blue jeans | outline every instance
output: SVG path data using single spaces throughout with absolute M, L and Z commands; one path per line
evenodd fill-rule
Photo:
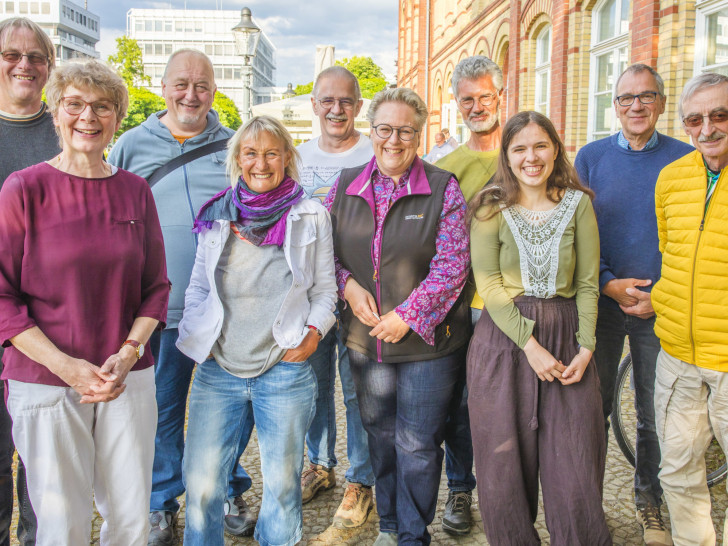
M 230 375 L 211 358 L 198 366 L 191 390 L 186 452 L 184 459 L 184 475 L 187 488 L 184 545 L 189 546 L 222 546 L 224 542 L 223 521 L 223 505 L 226 495 L 227 469 L 235 462 L 238 446 L 252 414 L 257 427 L 263 485 L 262 500 L 254 537 L 262 546 L 295 545 L 302 537 L 302 506 L 300 481 L 303 462 L 304 437 L 314 413 L 316 393 L 316 383 L 309 362 L 294 363 L 280 362 L 258 377 L 245 379 Z
M 345 475 L 347 482 L 374 486 L 374 474 L 370 463 L 367 436 L 361 421 L 360 411 L 350 367 L 348 349 L 341 341 L 338 319 L 336 324 L 320 342 L 315 352 L 309 359 L 317 380 L 318 392 L 315 415 L 306 437 L 309 461 L 330 468 L 336 466 L 337 462 L 335 455 L 336 431 L 336 421 L 334 396 L 336 363 L 338 352 L 339 371 L 347 417 L 347 456 L 350 463 Z
M 184 448 L 184 421 L 188 392 L 195 363 L 176 348 L 175 343 L 178 337 L 178 329 L 170 328 L 153 334 L 149 344 L 156 362 L 155 369 L 156 397 L 158 408 L 158 421 L 155 443 L 150 511 L 162 511 L 177 512 L 180 506 L 176 498 L 185 492 L 182 476 L 182 463 Z M 238 461 L 246 447 L 254 424 L 251 419 L 241 437 L 236 459 L 231 464 L 231 474 L 229 479 L 228 496 L 233 497 L 241 495 L 250 488 L 252 481 Z
M 380 518 L 380 531 L 398 534 L 398 544 L 430 544 L 430 536 L 426 528 L 434 518 L 440 478 L 442 468 L 444 431 L 450 404 L 458 378 L 461 363 L 465 356 L 465 347 L 447 356 L 432 360 L 393 364 L 379 363 L 354 350 L 349 351 L 350 362 L 359 400 L 363 425 L 368 434 L 371 460 L 376 479 L 377 508 Z
M 15 449 L 12 436 L 12 421 L 5 404 L 4 388 L 4 382 L 0 382 L 0 546 L 10 546 L 10 530 L 13 508 L 13 491 L 12 460 Z M 17 488 L 19 517 L 17 528 L 17 536 L 21 545 L 28 546 L 34 545 L 36 541 L 37 521 L 29 498 L 24 466 L 22 460 L 18 459 L 17 474 Z M 0 358 L 3 352 L 0 347 Z M 0 362 L 0 373 L 3 366 Z
M 629 336 L 630 351 L 633 363 L 633 383 L 635 387 L 635 405 L 637 416 L 636 459 L 635 470 L 635 504 L 640 509 L 649 504 L 660 506 L 663 492 L 658 476 L 661 455 L 655 425 L 654 392 L 657 359 L 660 349 L 659 339 L 654 333 L 655 318 L 642 319 L 626 314 L 607 296 L 600 296 L 596 332 L 596 348 L 594 356 L 600 381 L 606 432 L 608 432 L 609 424 L 608 418 L 611 413 L 618 367 L 623 350 L 625 336 Z

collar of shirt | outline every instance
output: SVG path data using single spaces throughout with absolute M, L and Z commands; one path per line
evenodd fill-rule
M 634 150 L 637 151 L 647 151 L 657 146 L 658 142 L 658 132 L 655 130 L 650 138 L 644 147 L 640 150 Z M 631 146 L 621 130 L 620 130 L 617 136 L 617 142 L 620 147 L 627 150 L 632 150 Z
M 399 178 L 399 181 L 395 183 L 393 179 L 381 172 L 375 159 L 374 168 L 372 172 L 372 182 L 382 184 L 386 187 L 392 187 L 392 194 L 390 198 L 393 197 L 395 193 L 399 188 L 403 187 L 408 183 L 412 169 L 412 164 L 408 167 L 404 174 Z

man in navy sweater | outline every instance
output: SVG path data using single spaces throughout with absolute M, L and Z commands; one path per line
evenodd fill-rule
M 652 67 L 636 63 L 622 73 L 616 85 L 614 107 L 622 128 L 617 134 L 586 145 L 578 153 L 575 164 L 582 182 L 595 192 L 594 206 L 597 217 L 601 245 L 600 288 L 595 359 L 600 379 L 606 430 L 612 405 L 616 375 L 626 336 L 628 336 L 633 363 L 636 408 L 638 417 L 636 452 L 635 499 L 638 520 L 643 527 L 645 543 L 649 545 L 672 545 L 672 540 L 662 520 L 660 509 L 662 490 L 658 477 L 660 452 L 655 426 L 654 398 L 655 366 L 660 344 L 654 332 L 655 315 L 650 302 L 650 290 L 660 275 L 661 263 L 655 214 L 654 194 L 657 177 L 663 167 L 691 151 L 692 146 L 656 132 L 658 117 L 665 111 L 664 81 Z

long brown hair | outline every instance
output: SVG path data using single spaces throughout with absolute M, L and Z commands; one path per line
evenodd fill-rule
M 506 124 L 503 131 L 497 170 L 490 183 L 477 193 L 470 201 L 468 207 L 468 219 L 486 220 L 496 215 L 502 207 L 510 207 L 518 202 L 520 191 L 519 182 L 509 166 L 507 153 L 510 145 L 515 136 L 529 124 L 534 123 L 545 131 L 557 151 L 553 170 L 548 179 L 546 189 L 548 199 L 556 203 L 560 202 L 567 188 L 579 190 L 587 194 L 593 199 L 594 195 L 592 191 L 581 184 L 576 170 L 566 156 L 563 144 L 551 121 L 546 116 L 534 111 L 524 111 L 513 116 Z M 489 209 L 481 215 L 476 214 L 479 209 L 485 205 L 489 205 Z

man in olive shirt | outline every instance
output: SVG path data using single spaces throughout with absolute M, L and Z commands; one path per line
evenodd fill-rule
M 462 60 L 455 68 L 452 78 L 452 89 L 462 116 L 471 133 L 470 139 L 437 162 L 437 166 L 455 174 L 466 201 L 470 200 L 489 180 L 496 170 L 502 130 L 500 123 L 500 105 L 503 89 L 503 75 L 496 63 L 483 56 L 473 56 Z M 465 361 L 461 366 L 460 386 L 455 386 L 455 392 L 463 394 L 454 398 L 451 405 L 445 441 L 449 495 L 443 520 L 443 530 L 452 534 L 466 534 L 471 528 L 471 492 L 475 486 L 475 479 L 472 473 L 473 457 L 467 402 L 467 390 L 465 378 Z M 478 321 L 484 303 L 477 294 L 472 280 L 466 286 L 466 298 L 472 298 L 471 313 L 473 324 Z

